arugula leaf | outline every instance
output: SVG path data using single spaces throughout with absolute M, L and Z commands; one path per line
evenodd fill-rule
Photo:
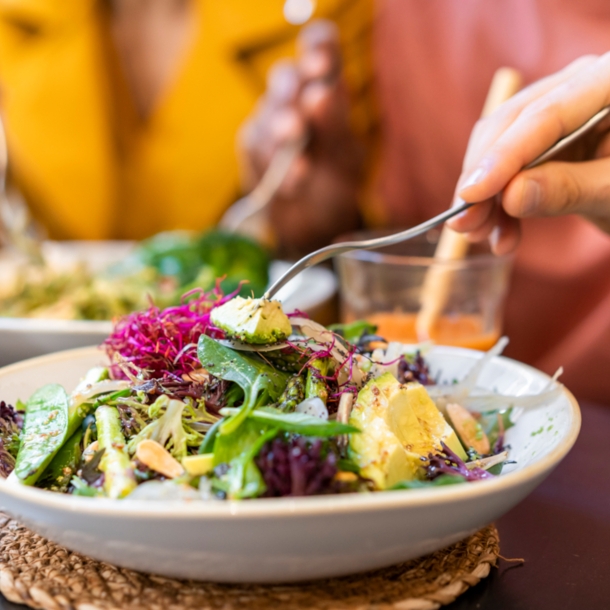
M 213 447 L 214 459 L 214 467 L 223 464 L 230 464 L 232 460 L 248 450 L 267 430 L 265 427 L 258 423 L 248 419 L 240 428 L 229 434 L 221 435 L 217 433 Z
M 248 418 L 245 423 L 232 433 L 223 435 L 217 435 L 214 447 L 214 465 L 229 464 L 229 471 L 223 476 L 215 487 L 224 490 L 231 499 L 259 496 L 266 490 L 263 478 L 254 461 L 264 444 L 276 436 L 278 432 L 277 428 L 269 428 Z
M 231 461 L 228 476 L 229 489 L 228 494 L 230 498 L 237 498 L 241 499 L 259 496 L 263 494 L 266 488 L 263 477 L 255 463 L 254 460 L 265 444 L 276 436 L 279 431 L 276 429 L 271 429 L 263 434 L 258 436 L 257 440 L 244 452 L 238 457 Z
M 223 419 L 219 419 L 210 427 L 206 433 L 204 438 L 198 450 L 198 454 L 212 453 L 218 432 L 219 428 L 223 423 Z
M 479 423 L 486 434 L 492 447 L 493 447 L 498 439 L 502 427 L 505 431 L 515 425 L 510 418 L 513 410 L 513 406 L 507 409 L 489 411 L 481 413 Z M 500 427 L 500 420 L 502 424 Z
M 203 367 L 215 377 L 238 384 L 244 392 L 244 402 L 237 412 L 233 413 L 231 418 L 224 422 L 219 431 L 219 435 L 229 434 L 237 429 L 245 420 L 253 409 L 279 399 L 288 382 L 289 374 L 278 371 L 274 368 L 257 357 L 243 354 L 222 345 L 205 335 L 201 335 L 198 344 L 198 357 Z
M 388 489 L 390 490 L 419 489 L 423 489 L 465 483 L 466 481 L 465 476 L 457 475 L 444 474 L 430 481 L 413 480 L 409 481 L 400 481 Z
M 305 436 L 320 437 L 329 437 L 352 433 L 360 433 L 359 429 L 353 426 L 335 421 L 328 421 L 303 413 L 296 412 L 290 413 L 285 413 L 277 409 L 270 407 L 266 407 L 252 410 L 248 416 L 248 420 L 275 427 L 280 430 Z M 219 412 L 223 415 L 235 415 L 239 410 L 232 408 L 224 408 Z

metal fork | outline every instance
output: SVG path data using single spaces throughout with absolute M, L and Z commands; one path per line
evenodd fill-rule
M 247 221 L 266 207 L 272 201 L 287 175 L 295 160 L 304 150 L 307 142 L 306 137 L 297 140 L 288 142 L 279 147 L 273 156 L 267 169 L 257 186 L 249 193 L 233 204 L 225 213 L 219 222 L 219 226 L 233 232 L 239 232 Z
M 385 237 L 367 240 L 346 242 L 329 245 L 305 256 L 297 262 L 266 291 L 264 298 L 271 298 L 286 284 L 297 275 L 307 268 L 344 253 L 355 250 L 370 250 L 396 244 L 413 238 L 443 223 L 471 207 L 477 203 L 462 203 L 410 229 Z M 530 169 L 544 163 L 590 130 L 610 115 L 610 105 L 600 111 L 575 131 L 563 138 L 536 159 L 523 168 Z

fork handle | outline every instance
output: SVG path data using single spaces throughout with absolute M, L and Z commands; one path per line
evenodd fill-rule
M 422 234 L 475 205 L 476 204 L 464 202 L 460 205 L 449 209 L 417 226 L 390 236 L 382 237 L 364 241 L 342 242 L 338 244 L 332 244 L 307 255 L 299 260 L 266 291 L 263 298 L 271 299 L 285 285 L 297 275 L 305 269 L 341 254 L 355 250 L 369 250 L 392 245 L 402 242 Z

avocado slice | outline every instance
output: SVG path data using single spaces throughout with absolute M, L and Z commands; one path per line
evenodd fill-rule
M 284 313 L 279 301 L 266 299 L 244 298 L 237 296 L 211 311 L 211 320 L 214 325 L 225 331 L 228 337 L 252 344 L 272 344 L 283 340 L 290 335 L 292 329 L 289 319 Z
M 422 385 L 417 383 L 400 384 L 391 373 L 386 373 L 368 382 L 360 392 L 351 413 L 349 423 L 361 429 L 361 434 L 351 435 L 349 448 L 350 454 L 360 467 L 362 476 L 371 479 L 377 489 L 383 490 L 399 482 L 423 478 L 425 465 L 429 454 L 440 450 L 442 441 L 463 459 L 467 457 L 455 432 L 446 421 Z

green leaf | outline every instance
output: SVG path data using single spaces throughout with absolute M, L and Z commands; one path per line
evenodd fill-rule
M 14 471 L 17 477 L 26 485 L 33 485 L 52 460 L 66 440 L 74 430 L 69 430 L 69 398 L 63 387 L 57 384 L 48 384 L 36 391 L 29 399 L 26 404 L 24 425 L 20 438 L 20 446 Z
M 213 451 L 214 455 L 214 466 L 221 464 L 229 464 L 232 460 L 248 450 L 267 430 L 265 426 L 252 420 L 248 419 L 242 426 L 229 434 L 220 435 L 216 435 Z
M 248 296 L 253 290 L 259 297 L 263 293 L 268 281 L 269 255 L 259 244 L 249 238 L 236 234 L 213 230 L 200 234 L 177 231 L 162 233 L 142 242 L 126 260 L 114 267 L 114 272 L 125 275 L 136 273 L 144 267 L 154 267 L 162 275 L 175 277 L 180 285 L 180 295 L 192 287 L 198 287 L 208 290 L 214 287 L 216 278 L 222 278 L 221 287 L 225 294 L 233 292 L 243 280 L 247 280 L 242 289 L 243 296 Z
M 358 464 L 349 459 L 342 458 L 337 461 L 337 466 L 340 471 L 349 472 L 356 473 L 354 474 L 360 475 L 361 469 Z
M 258 357 L 244 354 L 231 349 L 220 344 L 206 335 L 201 335 L 198 344 L 198 356 L 202 366 L 214 376 L 221 379 L 234 382 L 241 387 L 244 393 L 244 401 L 239 411 L 234 413 L 232 417 L 223 423 L 219 431 L 220 435 L 228 434 L 236 430 L 245 420 L 252 409 L 279 399 L 287 384 L 289 378 L 288 374 L 278 371 Z
M 215 442 L 219 429 L 223 422 L 223 420 L 219 419 L 208 429 L 202 442 L 198 450 L 198 454 L 204 454 L 213 452 Z
M 502 410 L 497 410 L 481 413 L 479 423 L 486 434 L 492 447 L 494 446 L 498 438 L 502 427 L 505 431 L 515 425 L 510 419 L 513 408 L 512 407 Z
M 374 335 L 377 331 L 377 325 L 371 323 L 365 320 L 360 320 L 345 324 L 338 324 L 330 325 L 328 329 L 340 335 L 348 341 L 351 342 L 357 342 L 363 335 L 367 334 Z
M 231 461 L 228 475 L 229 485 L 229 498 L 239 499 L 255 497 L 263 494 L 266 488 L 263 478 L 254 460 L 266 443 L 274 438 L 278 434 L 278 429 L 270 429 L 258 437 L 245 452 Z
M 430 481 L 413 480 L 409 481 L 402 481 L 389 488 L 389 490 L 420 489 L 425 489 L 450 485 L 465 483 L 466 481 L 465 477 L 458 475 L 454 475 L 444 474 Z
M 275 427 L 280 430 L 305 436 L 320 437 L 328 437 L 360 432 L 359 429 L 353 426 L 335 421 L 328 421 L 303 413 L 294 412 L 292 413 L 286 413 L 270 407 L 253 410 L 248 416 L 248 420 Z M 233 415 L 239 410 L 229 408 L 225 408 L 220 410 L 222 415 Z
M 78 496 L 89 497 L 98 497 L 103 496 L 103 493 L 98 489 L 88 485 L 84 480 L 76 476 L 72 478 L 71 483 L 73 488 L 72 495 Z
M 504 465 L 504 463 L 499 463 L 487 469 L 487 472 L 496 476 L 500 475 L 503 469 Z
M 248 419 L 245 423 L 232 433 L 224 435 L 217 435 L 214 447 L 214 465 L 229 464 L 229 472 L 221 478 L 219 484 L 214 484 L 215 488 L 222 489 L 231 499 L 254 497 L 262 494 L 265 490 L 264 480 L 254 461 L 264 444 L 276 436 L 278 429 L 271 429 L 252 420 Z

